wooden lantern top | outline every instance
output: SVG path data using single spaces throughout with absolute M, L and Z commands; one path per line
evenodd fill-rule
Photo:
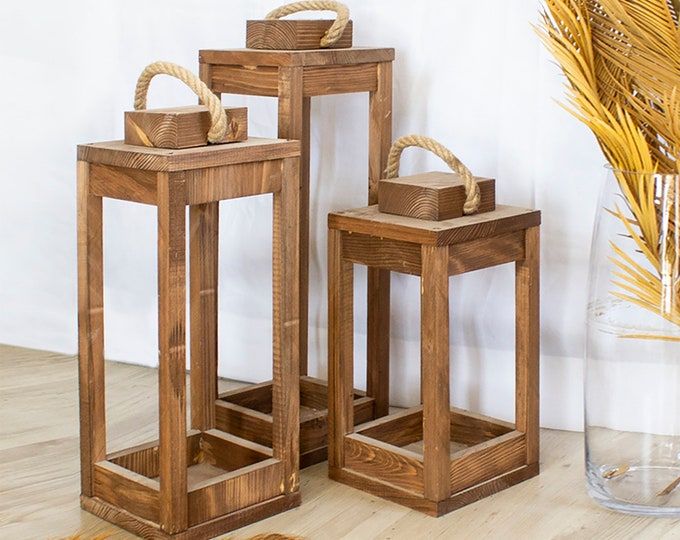
M 300 156 L 300 141 L 280 139 L 250 138 L 248 140 L 225 145 L 214 145 L 182 149 L 167 149 L 129 145 L 120 140 L 79 145 L 77 152 L 78 160 L 110 166 L 152 171 L 171 172 L 190 170 L 261 161 L 267 161 Z
M 290 66 L 328 66 L 361 64 L 394 61 L 395 49 L 391 48 L 351 47 L 342 49 L 287 50 L 230 49 L 208 49 L 199 51 L 199 60 L 202 64 L 225 65 Z
M 508 206 L 498 205 L 494 211 L 470 215 L 442 221 L 431 221 L 379 212 L 378 204 L 366 207 L 331 213 L 328 217 L 328 227 L 332 229 L 419 244 L 442 246 L 466 242 L 477 239 L 500 235 L 540 225 L 541 219 L 541 211 Z

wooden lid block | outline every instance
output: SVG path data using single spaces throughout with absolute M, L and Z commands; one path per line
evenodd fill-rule
M 466 198 L 465 188 L 462 180 L 457 173 L 431 172 L 427 173 L 390 179 L 384 179 L 380 181 L 378 195 L 380 212 L 433 221 L 440 221 L 463 216 L 463 208 Z M 495 180 L 486 178 L 475 178 L 480 188 L 481 201 L 477 213 L 491 212 L 495 210 Z
M 301 50 L 320 49 L 320 41 L 335 21 L 318 19 L 306 20 L 267 19 L 263 20 L 247 20 L 246 35 L 246 47 L 254 49 L 279 50 Z M 353 25 L 350 19 L 340 38 L 327 48 L 351 48 L 353 41 Z
M 211 127 L 211 119 L 207 106 L 188 106 L 181 107 L 132 111 L 125 112 L 125 143 L 131 145 L 160 148 L 175 149 L 189 148 L 209 145 L 207 135 Z M 225 136 L 219 143 L 227 143 L 245 141 L 248 137 L 247 114 L 247 108 L 224 108 L 227 116 L 227 130 Z

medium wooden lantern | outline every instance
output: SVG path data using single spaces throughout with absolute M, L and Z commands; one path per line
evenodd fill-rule
M 78 146 L 79 359 L 82 508 L 144 538 L 208 539 L 300 504 L 298 449 L 299 380 L 298 373 L 298 220 L 300 143 L 296 141 L 252 139 L 241 142 L 172 150 L 126 144 L 123 140 Z M 266 447 L 218 428 L 215 421 L 216 375 L 210 366 L 216 346 L 216 304 L 218 204 L 220 200 L 270 193 L 273 197 L 273 305 L 273 360 L 271 444 Z M 103 197 L 157 206 L 158 214 L 159 384 L 159 440 L 113 453 L 107 451 L 105 414 L 102 216 Z M 186 295 L 185 210 L 188 205 L 190 225 L 191 427 L 186 427 Z M 227 126 L 215 120 L 215 116 L 224 120 L 224 110 L 201 89 L 202 99 L 215 114 L 207 138 L 221 143 Z M 187 73 L 153 64 L 140 78 L 162 72 Z M 204 122 L 195 116 L 194 130 Z
M 300 210 L 299 220 L 301 231 L 300 254 L 300 399 L 302 407 L 300 414 L 300 439 L 301 467 L 325 461 L 327 454 L 327 402 L 328 390 L 326 381 L 308 375 L 308 332 L 310 166 L 311 98 L 335 94 L 368 93 L 368 200 L 371 205 L 377 203 L 378 184 L 386 165 L 392 134 L 392 68 L 394 48 L 318 48 L 313 50 L 268 50 L 253 49 L 201 50 L 199 57 L 201 78 L 213 92 L 276 97 L 278 101 L 278 134 L 279 138 L 300 140 L 302 144 Z M 387 391 L 389 344 L 389 274 L 381 269 L 370 269 L 368 276 L 368 338 L 367 392 L 354 391 L 355 420 L 361 422 L 387 414 L 389 407 Z M 263 444 L 269 444 L 268 434 L 271 429 L 271 382 L 220 395 L 215 405 L 217 425 Z M 217 358 L 215 354 L 212 370 L 217 370 Z M 278 21 L 299 23 L 303 21 Z
M 388 174 L 396 178 L 400 153 L 406 146 L 423 146 L 436 152 L 456 170 L 455 180 L 461 179 L 466 197 L 456 199 L 465 216 L 437 221 L 408 217 L 419 206 L 417 196 L 389 202 L 393 213 L 383 213 L 377 205 L 329 214 L 329 475 L 335 480 L 435 516 L 438 516 L 539 474 L 539 237 L 540 211 L 493 205 L 492 187 L 485 189 L 451 153 L 433 140 L 414 136 L 397 140 L 390 154 Z M 421 405 L 359 425 L 356 422 L 350 400 L 353 376 L 353 265 L 421 276 Z M 516 269 L 516 397 L 514 424 L 449 406 L 449 276 L 513 262 Z M 413 183 L 412 190 L 430 187 L 421 175 L 414 182 L 404 177 L 405 184 Z M 436 216 L 445 209 L 427 196 Z M 438 187 L 442 177 L 428 176 Z M 422 442 L 422 451 L 406 447 Z M 379 189 L 392 189 L 392 179 Z

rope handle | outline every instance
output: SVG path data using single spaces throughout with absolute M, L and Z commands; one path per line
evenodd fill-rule
M 320 47 L 324 48 L 329 47 L 338 41 L 342 35 L 349 21 L 350 15 L 348 7 L 342 3 L 332 0 L 305 0 L 284 5 L 272 11 L 266 15 L 265 19 L 278 19 L 297 12 L 306 11 L 323 11 L 327 10 L 336 12 L 337 16 L 333 24 L 325 33 L 320 42 Z
M 220 100 L 198 76 L 181 66 L 169 62 L 159 61 L 148 65 L 143 71 L 139 77 L 136 85 L 134 106 L 134 110 L 145 110 L 147 106 L 147 95 L 151 80 L 157 75 L 162 74 L 169 75 L 182 81 L 198 96 L 201 104 L 207 106 L 212 120 L 211 127 L 207 135 L 208 141 L 212 143 L 219 143 L 224 137 L 228 129 L 226 114 Z
M 476 213 L 481 200 L 480 189 L 470 170 L 448 149 L 434 139 L 425 136 L 413 134 L 401 137 L 392 144 L 389 154 L 385 174 L 388 179 L 399 177 L 400 156 L 407 147 L 418 147 L 430 151 L 444 161 L 455 172 L 463 179 L 466 195 L 466 199 L 463 209 L 465 215 Z

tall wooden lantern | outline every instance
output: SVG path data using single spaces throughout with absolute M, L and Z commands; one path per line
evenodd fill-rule
M 413 136 L 397 140 L 390 155 L 388 178 L 380 182 L 380 205 L 329 214 L 329 474 L 333 479 L 415 509 L 438 516 L 539 474 L 539 211 L 496 205 L 492 180 L 475 178 L 450 152 L 431 139 Z M 353 427 L 356 423 L 350 398 L 353 375 L 353 264 L 361 264 L 371 268 L 421 276 L 421 405 Z M 515 423 L 511 423 L 449 406 L 449 276 L 513 262 L 516 270 L 516 336 Z M 400 152 L 412 144 L 432 149 L 457 171 L 397 178 Z
M 300 2 L 274 10 L 264 21 L 248 21 L 247 39 L 248 49 L 199 51 L 200 76 L 213 92 L 278 97 L 278 136 L 285 139 L 296 139 L 302 141 L 300 216 L 301 235 L 300 252 L 300 361 L 301 415 L 300 437 L 301 466 L 306 466 L 325 460 L 327 455 L 327 386 L 325 381 L 308 376 L 308 308 L 310 161 L 310 105 L 312 96 L 366 92 L 369 96 L 368 139 L 368 203 L 377 203 L 378 182 L 386 165 L 392 133 L 392 66 L 394 49 L 352 47 L 351 28 L 348 10 L 336 1 Z M 354 417 L 359 423 L 388 413 L 389 343 L 389 305 L 390 289 L 389 272 L 377 268 L 369 270 L 368 283 L 367 392 L 354 391 Z M 216 414 L 218 426 L 239 430 L 242 435 L 269 445 L 271 386 L 270 382 L 243 390 L 216 396 Z M 339 17 L 334 21 L 279 20 L 279 17 L 304 9 L 320 9 L 336 10 Z M 217 360 L 214 356 L 211 364 L 216 371 Z
M 144 70 L 137 87 L 136 112 L 126 113 L 126 140 L 78 146 L 78 209 L 79 355 L 82 508 L 145 538 L 210 538 L 300 504 L 298 449 L 299 380 L 298 371 L 298 256 L 299 142 L 248 138 L 244 110 L 227 111 L 203 83 L 179 66 L 158 62 Z M 216 292 L 213 284 L 217 274 L 217 206 L 219 201 L 261 194 L 273 194 L 273 237 L 273 363 L 271 444 L 266 447 L 219 428 L 215 423 L 213 354 L 216 348 Z M 159 440 L 114 453 L 107 452 L 105 415 L 102 203 L 103 197 L 157 206 L 158 218 L 159 402 Z M 149 82 L 156 73 L 174 74 L 195 89 L 205 106 L 198 108 L 145 111 L 145 98 Z M 190 225 L 191 427 L 186 426 L 186 293 L 185 212 L 188 205 Z M 232 144 L 220 144 L 231 139 L 246 139 Z

